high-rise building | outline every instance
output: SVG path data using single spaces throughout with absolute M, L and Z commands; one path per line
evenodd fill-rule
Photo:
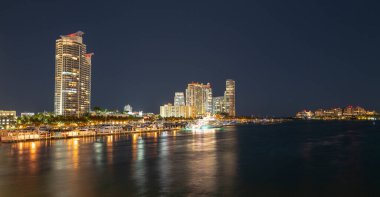
M 183 92 L 175 92 L 174 102 L 174 106 L 184 106 L 185 104 L 185 97 Z
M 224 97 L 222 96 L 218 96 L 220 97 L 213 97 L 213 105 L 212 105 L 213 107 L 212 114 L 219 114 L 225 112 L 225 110 Z
M 229 114 L 228 115 L 233 117 L 236 116 L 235 101 L 235 81 L 231 79 L 227 79 L 226 82 L 226 88 L 224 96 L 225 100 L 225 112 Z
M 91 98 L 91 58 L 94 53 L 87 53 L 86 46 L 83 42 L 83 32 L 79 31 L 72 34 L 62 36 L 56 40 L 55 71 L 55 98 L 54 107 L 56 115 L 73 116 L 79 116 L 84 114 L 90 112 Z
M 205 84 L 193 82 L 193 83 L 188 84 L 188 86 L 186 90 L 186 104 L 187 106 L 191 106 L 193 109 L 193 116 L 205 116 L 212 113 L 212 89 L 210 83 Z

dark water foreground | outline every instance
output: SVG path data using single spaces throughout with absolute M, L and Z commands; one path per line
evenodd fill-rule
M 380 196 L 380 123 L 364 122 L 289 122 L 275 125 L 251 125 L 228 128 L 221 131 L 193 132 L 165 132 L 140 135 L 116 136 L 49 141 L 26 142 L 0 145 L 0 196 L 190 196 L 316 196 Z

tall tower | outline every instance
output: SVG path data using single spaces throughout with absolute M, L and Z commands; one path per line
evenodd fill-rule
M 186 105 L 189 106 L 193 107 L 193 116 L 204 116 L 212 113 L 212 89 L 210 83 L 205 84 L 199 83 L 193 83 L 195 82 L 188 84 L 188 86 L 186 90 Z
M 174 106 L 184 106 L 185 104 L 185 97 L 183 92 L 175 92 L 174 102 Z
M 227 79 L 226 82 L 226 88 L 224 96 L 225 102 L 225 110 L 229 115 L 230 116 L 234 117 L 236 116 L 235 103 L 235 81 L 231 79 Z
M 79 31 L 72 34 L 62 36 L 56 40 L 55 72 L 55 96 L 54 109 L 56 115 L 73 116 L 79 116 L 84 114 L 90 112 L 91 100 L 91 58 L 94 53 L 86 54 L 86 46 L 83 42 L 83 32 Z

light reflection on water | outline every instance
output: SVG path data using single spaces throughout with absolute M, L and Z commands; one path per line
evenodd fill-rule
M 30 195 L 72 196 L 98 194 L 103 194 L 112 187 L 119 188 L 124 188 L 128 190 L 122 192 L 144 195 L 154 194 L 163 195 L 176 192 L 175 185 L 180 184 L 189 189 L 177 191 L 198 194 L 215 192 L 218 154 L 216 149 L 215 130 L 202 133 L 196 132 L 192 133 L 179 131 L 169 132 L 159 132 L 125 135 L 121 135 L 48 141 L 23 142 L 2 145 L 2 154 L 9 154 L 7 158 L 2 157 L 1 162 L 0 196 L 4 196 L 20 194 L 18 187 L 22 185 L 30 185 L 22 190 Z M 117 194 L 116 191 L 108 192 Z
M 357 123 L 353 124 L 331 123 L 328 128 L 325 123 L 288 123 L 280 125 L 234 127 L 216 130 L 138 133 L 134 134 L 47 141 L 23 142 L 11 144 L 0 144 L 0 196 L 119 196 L 123 195 L 132 196 L 140 195 L 159 196 L 198 196 L 202 195 L 223 196 L 242 196 L 254 194 L 260 196 L 278 196 L 282 194 L 305 196 L 305 194 L 318 194 L 325 197 L 329 192 L 346 196 L 361 194 L 365 191 L 377 192 L 373 188 L 379 183 L 377 166 L 370 163 L 380 163 L 377 145 L 380 137 L 377 127 Z

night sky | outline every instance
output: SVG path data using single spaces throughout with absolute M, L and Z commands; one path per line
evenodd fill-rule
M 55 41 L 59 36 L 75 32 L 79 30 L 85 32 L 84 41 L 88 48 L 88 52 L 93 52 L 92 105 L 121 110 L 125 104 L 131 104 L 135 109 L 158 113 L 160 105 L 173 101 L 174 91 L 184 91 L 188 82 L 195 81 L 212 84 L 214 96 L 222 96 L 225 86 L 225 79 L 230 78 L 236 80 L 237 115 L 265 115 L 285 116 L 292 115 L 299 110 L 351 105 L 357 105 L 380 111 L 380 14 L 379 9 L 380 3 L 360 1 L 284 1 L 256 0 L 244 1 L 181 1 L 177 0 L 169 1 L 148 0 L 130 1 L 90 1 L 24 0 L 7 2 L 3 0 L 0 7 L 0 109 L 14 109 L 19 112 L 28 111 L 37 112 L 46 110 L 53 111 L 54 83 L 54 66 Z

